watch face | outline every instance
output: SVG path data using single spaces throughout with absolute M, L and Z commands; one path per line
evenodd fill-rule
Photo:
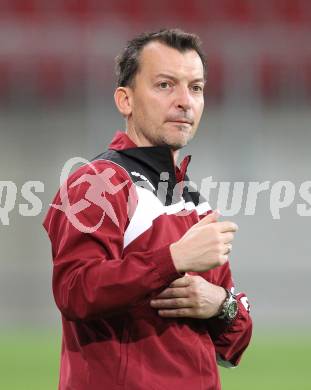
M 234 300 L 230 302 L 227 310 L 227 314 L 229 319 L 234 319 L 236 315 L 238 310 L 238 306 L 236 300 Z

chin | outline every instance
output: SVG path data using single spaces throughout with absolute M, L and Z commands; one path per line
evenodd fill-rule
M 161 135 L 163 136 L 158 138 L 156 144 L 159 145 L 166 146 L 175 151 L 180 149 L 186 146 L 191 139 L 192 139 L 194 135 L 190 129 L 185 129 L 185 127 L 184 127 L 177 129 L 176 130 L 176 126 L 173 131 L 171 129 L 165 132 L 165 134 Z
M 172 137 L 172 138 L 164 140 L 165 145 L 166 145 L 175 151 L 180 149 L 184 147 L 188 144 L 189 140 L 189 138 L 181 137 Z

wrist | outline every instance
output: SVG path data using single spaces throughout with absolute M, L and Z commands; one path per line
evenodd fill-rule
M 226 291 L 226 295 L 227 295 L 220 308 L 220 313 L 218 314 L 218 318 L 222 319 L 228 322 L 229 323 L 235 319 L 238 313 L 238 306 L 237 299 L 235 295 L 231 293 L 231 291 L 227 289 L 223 289 Z
M 219 289 L 220 293 L 219 294 L 219 303 L 218 310 L 216 314 L 216 316 L 220 316 L 223 310 L 223 306 L 225 301 L 226 301 L 228 294 L 226 289 L 220 286 Z
M 184 273 L 188 271 L 184 263 L 184 259 L 182 255 L 179 250 L 178 245 L 177 243 L 172 243 L 169 248 L 174 265 L 176 269 L 179 273 Z

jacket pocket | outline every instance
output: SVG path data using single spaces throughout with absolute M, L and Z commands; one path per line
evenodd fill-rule
M 124 322 L 120 344 L 120 362 L 119 366 L 117 382 L 120 386 L 124 384 L 127 370 L 128 360 L 128 348 L 130 337 L 130 329 L 129 320 L 127 317 Z

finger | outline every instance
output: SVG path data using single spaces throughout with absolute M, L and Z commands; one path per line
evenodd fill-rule
M 220 213 L 218 209 L 213 211 L 200 220 L 195 226 L 203 226 L 207 224 L 216 222 L 218 219 L 220 215 Z
M 163 310 L 159 310 L 158 313 L 161 317 L 194 317 L 193 311 L 192 309 L 182 308 L 184 309 L 179 309 Z
M 232 242 L 234 238 L 234 233 L 230 232 L 227 232 L 222 234 L 222 239 L 224 244 L 227 244 Z
M 229 254 L 232 250 L 232 246 L 229 242 L 229 244 L 225 245 L 224 254 L 225 255 Z
M 188 308 L 192 307 L 192 303 L 191 303 L 190 299 L 184 298 L 175 298 L 171 299 L 155 299 L 151 300 L 150 304 L 153 308 L 162 309 L 173 309 L 184 308 Z
M 176 287 L 178 288 L 169 287 L 163 291 L 153 299 L 173 298 L 187 298 L 188 296 L 188 289 L 183 287 Z
M 179 278 L 174 281 L 170 284 L 170 287 L 186 287 L 190 285 L 191 281 L 191 276 L 187 275 L 186 275 L 181 278 Z
M 236 232 L 238 229 L 238 225 L 230 221 L 224 221 L 222 222 L 217 222 L 217 227 L 219 230 L 219 231 L 223 233 L 228 232 Z

